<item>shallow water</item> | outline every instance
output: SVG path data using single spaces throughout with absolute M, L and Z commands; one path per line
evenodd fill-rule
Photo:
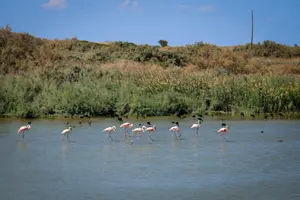
M 21 125 L 26 125 L 26 121 L 6 120 L 0 120 L 0 154 L 1 158 L 0 183 L 0 199 L 11 200 L 51 200 L 70 199 L 74 200 L 85 199 L 170 199 L 174 200 L 181 199 L 229 199 L 233 200 L 250 199 L 268 199 L 277 200 L 300 199 L 300 121 L 274 120 L 244 120 L 228 121 L 230 128 L 228 135 L 228 142 L 224 141 L 216 132 L 222 122 L 207 120 L 201 125 L 199 138 L 190 127 L 194 121 L 190 119 L 180 120 L 180 127 L 183 134 L 181 140 L 175 139 L 168 130 L 170 123 L 173 119 L 150 119 L 157 127 L 157 132 L 152 135 L 155 142 L 149 145 L 145 134 L 131 146 L 129 142 L 123 142 L 123 134 L 120 129 L 117 121 L 109 119 L 95 119 L 90 127 L 86 122 L 80 125 L 76 121 L 71 122 L 76 125 L 70 138 L 71 142 L 62 141 L 61 130 L 67 128 L 63 121 L 55 120 L 36 120 L 32 122 L 32 129 L 25 134 L 25 139 L 15 133 Z M 112 135 L 115 141 L 111 142 L 105 133 L 101 132 L 105 127 L 116 125 L 118 130 Z M 131 121 L 136 124 L 144 121 Z M 277 142 L 280 138 L 284 142 Z

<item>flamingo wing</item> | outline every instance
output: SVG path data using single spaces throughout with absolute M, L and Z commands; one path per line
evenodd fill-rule
M 71 130 L 67 129 L 64 129 L 66 130 L 63 130 L 61 134 L 65 134 L 69 132 Z
M 192 128 L 196 128 L 199 127 L 198 124 L 194 124 L 190 127 Z
M 23 126 L 18 129 L 18 133 L 25 130 L 28 130 L 28 127 L 27 126 Z
M 174 126 L 170 128 L 169 131 L 178 131 L 178 127 L 176 126 Z
M 121 128 L 124 127 L 131 125 L 127 122 L 120 125 Z
M 145 130 L 150 131 L 155 131 L 155 128 L 153 127 L 149 127 Z
M 107 128 L 106 128 L 102 131 L 106 132 L 111 130 L 113 128 L 109 127 Z
M 136 128 L 131 131 L 133 132 L 141 132 L 142 130 L 142 128 Z
M 220 132 L 226 132 L 228 130 L 225 128 L 221 128 L 217 131 Z

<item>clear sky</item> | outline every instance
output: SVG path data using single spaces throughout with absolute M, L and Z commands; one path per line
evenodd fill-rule
M 36 36 L 51 39 L 55 38 L 62 39 L 75 37 L 79 39 L 99 42 L 110 41 L 127 41 L 139 44 L 158 44 L 157 40 L 164 39 L 168 41 L 170 46 L 185 45 L 201 41 L 223 46 L 249 43 L 251 35 L 251 9 L 253 9 L 255 22 L 254 41 L 272 40 L 277 42 L 291 45 L 300 43 L 300 0 L 294 0 L 1 0 L 0 15 L 0 26 L 10 25 L 15 32 L 27 32 Z

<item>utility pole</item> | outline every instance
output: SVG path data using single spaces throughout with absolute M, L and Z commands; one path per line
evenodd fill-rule
M 254 27 L 254 23 L 253 14 L 253 10 L 251 10 L 251 19 L 252 23 L 251 36 L 251 48 L 252 50 L 253 41 Z

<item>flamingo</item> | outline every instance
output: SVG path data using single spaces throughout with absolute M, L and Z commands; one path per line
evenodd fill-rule
M 130 135 L 131 139 L 131 144 L 135 143 L 134 142 L 132 138 L 133 136 L 137 135 L 137 141 L 139 138 L 141 133 L 145 132 L 145 131 L 147 127 L 143 126 L 142 127 L 138 127 L 133 129 L 132 131 L 132 135 Z M 141 126 L 141 124 L 138 125 Z
M 153 126 L 148 127 L 147 126 L 146 131 L 148 131 L 148 140 L 151 140 L 152 142 L 156 141 L 152 139 L 151 134 L 156 131 L 156 126 L 155 125 Z
M 131 124 L 128 122 L 121 124 L 120 127 L 121 128 L 125 129 L 124 130 L 124 138 L 127 138 L 126 132 L 126 128 L 130 128 L 134 125 L 132 124 Z
M 107 132 L 108 133 L 111 140 L 113 141 L 113 139 L 111 135 L 111 132 L 116 130 L 116 127 L 114 126 L 110 127 L 108 127 L 103 130 L 103 132 Z
M 198 132 L 198 131 L 200 127 L 200 123 L 201 123 L 199 119 L 198 122 L 192 125 L 191 127 L 192 129 L 196 128 L 196 134 L 199 135 Z
M 228 125 L 224 123 L 224 124 L 222 122 L 222 125 L 225 125 L 226 126 L 221 128 L 216 132 L 221 133 L 221 137 L 222 135 L 225 140 L 226 140 L 225 136 L 225 132 L 228 132 L 229 130 L 229 126 Z
M 67 140 L 69 141 L 68 135 L 71 134 L 72 130 L 72 129 L 71 125 L 68 129 L 65 129 L 60 133 L 65 136 L 66 134 L 67 136 Z
M 179 138 L 181 135 L 181 133 L 179 129 L 179 123 L 178 122 L 172 122 L 173 125 L 175 123 L 176 125 L 171 127 L 169 130 L 170 132 L 171 130 L 173 132 L 173 136 L 174 134 L 177 138 L 177 134 L 174 132 L 179 132 L 180 133 Z
M 140 137 L 140 133 L 146 132 L 145 131 L 147 127 L 146 126 L 142 126 L 142 127 L 139 127 L 132 130 L 132 133 L 137 134 L 138 134 L 138 139 Z M 139 125 L 141 126 L 141 124 Z
M 18 130 L 17 134 L 21 133 L 22 131 L 22 136 L 24 140 L 24 132 L 29 130 L 31 127 L 29 124 L 25 126 L 21 126 Z

